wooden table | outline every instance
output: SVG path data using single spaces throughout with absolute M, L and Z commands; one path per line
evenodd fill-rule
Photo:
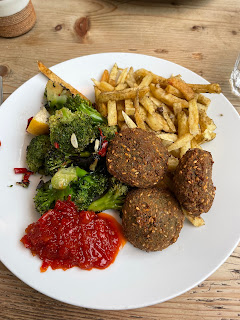
M 42 60 L 49 67 L 65 60 L 89 54 L 104 52 L 130 52 L 146 54 L 169 60 L 179 64 L 201 75 L 209 81 L 220 83 L 224 94 L 240 113 L 240 99 L 234 96 L 231 92 L 228 80 L 240 47 L 240 0 L 157 0 L 153 1 L 141 0 L 110 0 L 106 1 L 100 0 L 75 0 L 61 1 L 57 0 L 43 1 L 33 0 L 37 16 L 37 22 L 34 28 L 28 33 L 20 37 L 12 39 L 0 39 L 0 73 L 3 77 L 4 95 L 4 100 L 17 88 L 37 73 L 36 60 Z M 70 306 L 47 297 L 32 289 L 15 277 L 4 265 L 0 263 L 0 320 L 14 319 L 19 320 L 45 319 L 50 320 L 67 319 L 90 319 L 94 320 L 111 319 L 183 319 L 187 320 L 208 319 L 240 319 L 240 247 L 239 245 L 225 263 L 211 276 L 201 284 L 184 294 L 167 302 L 153 306 L 135 310 L 125 311 L 96 311 Z

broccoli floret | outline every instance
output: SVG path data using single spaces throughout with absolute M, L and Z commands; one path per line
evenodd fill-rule
M 42 174 L 44 174 L 44 167 L 45 155 L 48 151 L 50 148 L 50 139 L 48 135 L 40 135 L 33 138 L 27 148 L 26 159 L 27 165 L 30 171 L 33 171 L 34 173 L 38 172 Z
M 69 90 L 68 90 L 59 84 L 59 83 L 49 80 L 46 86 L 44 96 L 45 94 L 46 102 L 45 107 L 50 113 L 51 114 L 55 113 L 55 111 L 62 108 L 66 102 L 68 97 L 72 96 Z
M 45 175 L 48 175 L 52 176 L 61 168 L 69 166 L 72 162 L 72 161 L 69 156 L 67 156 L 62 152 L 54 147 L 51 147 L 49 151 L 46 153 L 44 163 L 44 167 Z
M 71 199 L 77 206 L 79 210 L 86 210 L 95 197 L 100 196 L 104 193 L 107 188 L 108 184 L 108 178 L 104 175 L 100 173 L 95 172 L 91 174 L 84 170 L 80 168 L 75 167 L 71 167 L 66 169 L 60 169 L 57 175 L 57 179 L 63 179 L 62 181 L 60 180 L 56 181 L 53 179 L 39 186 L 37 190 L 37 193 L 34 199 L 35 205 L 37 211 L 42 214 L 50 209 L 54 207 L 55 204 L 58 199 L 63 200 L 67 199 L 69 195 L 71 195 Z M 64 184 L 64 188 L 59 189 L 59 186 L 63 187 Z M 67 176 L 69 173 L 69 177 Z
M 78 95 L 72 97 L 68 97 L 67 102 L 66 100 L 65 106 L 73 112 L 78 111 L 80 111 L 87 115 L 92 119 L 93 123 L 98 123 L 96 124 L 102 123 L 106 123 L 107 121 L 97 110 L 92 107 L 90 102 L 84 99 L 83 99 Z
M 51 185 L 51 181 L 49 181 L 45 183 L 41 180 L 37 189 L 37 192 L 34 198 L 35 207 L 38 212 L 42 215 L 43 214 L 54 207 L 57 200 L 62 200 L 62 201 L 67 199 L 69 195 L 73 196 L 74 192 L 70 187 L 66 187 L 68 188 L 61 190 L 54 189 Z
M 127 193 L 128 191 L 128 186 L 122 183 L 115 178 L 113 177 L 111 178 L 110 179 L 110 186 L 107 192 L 100 198 L 91 203 L 89 207 L 88 206 L 88 210 L 98 212 L 100 212 L 108 209 L 112 209 L 121 210 L 123 204 Z
M 50 116 L 49 120 L 50 134 L 50 140 L 53 146 L 57 144 L 60 150 L 66 154 L 75 154 L 80 152 L 84 150 L 87 145 L 95 138 L 95 129 L 92 122 L 91 118 L 86 115 L 80 111 L 77 111 L 73 113 L 67 108 L 63 108 L 56 111 L 55 115 Z M 73 140 L 76 142 L 73 145 Z
M 105 139 L 109 142 L 115 137 L 117 132 L 118 132 L 117 127 L 118 126 L 109 126 L 106 124 L 103 124 L 99 125 L 96 129 L 98 130 L 98 134 L 96 135 L 99 135 L 99 131 L 101 131 L 98 129 L 101 129 L 102 133 L 105 137 Z
M 93 199 L 97 197 L 97 196 L 101 196 L 106 190 L 108 185 L 108 179 L 105 175 L 95 172 L 90 174 L 85 171 L 87 173 L 82 178 L 75 182 L 70 183 L 71 187 L 74 191 L 75 197 L 74 195 L 73 200 L 77 206 L 79 210 L 87 210 L 90 204 L 92 203 Z

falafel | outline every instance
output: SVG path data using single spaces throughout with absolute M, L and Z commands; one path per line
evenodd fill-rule
M 183 226 L 184 216 L 178 202 L 171 192 L 165 189 L 151 188 L 147 189 L 134 189 L 129 192 L 124 203 L 122 211 L 123 214 L 122 219 L 123 232 L 126 238 L 131 244 L 140 249 L 146 251 L 159 251 L 165 249 L 176 241 Z
M 213 184 L 212 177 L 212 169 L 213 161 L 211 153 L 207 151 L 200 149 L 196 148 L 188 150 L 180 160 L 179 164 L 175 172 L 173 180 L 174 192 L 182 207 L 194 216 L 199 216 L 203 213 L 209 211 L 212 205 L 215 195 L 215 188 Z
M 110 174 L 112 175 L 122 182 L 134 187 L 145 188 L 152 187 L 162 180 L 167 170 L 167 163 L 169 155 L 167 150 L 163 145 L 161 141 L 154 133 L 145 131 L 139 128 L 133 129 L 126 129 L 116 135 L 109 145 L 106 158 L 107 168 Z

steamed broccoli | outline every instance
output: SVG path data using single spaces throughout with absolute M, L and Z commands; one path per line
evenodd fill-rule
M 62 108 L 66 102 L 68 97 L 72 96 L 69 90 L 68 90 L 59 84 L 59 83 L 49 80 L 46 86 L 44 96 L 45 94 L 46 102 L 45 107 L 50 113 L 51 114 L 55 113 L 55 111 Z
M 96 133 L 91 118 L 86 115 L 80 111 L 72 112 L 66 108 L 61 109 L 56 111 L 55 115 L 50 116 L 49 120 L 50 134 L 50 140 L 53 146 L 55 144 L 59 145 L 59 150 L 65 153 L 69 154 L 73 154 L 78 153 L 84 150 L 87 145 L 94 140 Z M 74 139 L 76 141 L 73 143 Z
M 44 167 L 45 155 L 48 151 L 50 148 L 50 139 L 48 135 L 40 135 L 33 138 L 27 148 L 26 159 L 27 165 L 30 171 L 33 171 L 34 173 L 38 172 L 42 174 L 44 173 Z
M 65 188 L 67 189 L 59 190 L 52 188 L 51 181 L 49 181 L 45 183 L 41 180 L 37 189 L 37 192 L 34 198 L 35 207 L 38 212 L 42 215 L 43 214 L 47 211 L 53 208 L 54 208 L 55 204 L 57 200 L 62 200 L 62 201 L 67 199 L 69 195 L 73 196 L 74 192 L 70 187 Z
M 122 183 L 115 178 L 113 176 L 110 180 L 110 186 L 107 192 L 100 198 L 91 203 L 89 207 L 88 206 L 88 210 L 92 211 L 99 212 L 109 209 L 112 209 L 121 210 L 123 204 L 127 193 L 128 191 L 128 186 Z
M 73 112 L 78 111 L 80 111 L 87 115 L 92 119 L 93 123 L 99 124 L 100 123 L 106 123 L 107 121 L 97 110 L 92 107 L 90 102 L 84 99 L 83 99 L 78 95 L 77 95 L 73 97 L 68 97 L 68 98 L 64 106 L 69 109 Z
M 61 169 L 55 174 L 51 181 L 48 182 L 39 186 L 37 193 L 34 199 L 35 205 L 37 211 L 42 214 L 53 207 L 58 199 L 63 200 L 67 199 L 69 195 L 71 195 L 71 199 L 77 206 L 79 210 L 86 210 L 90 204 L 96 196 L 100 196 L 104 193 L 107 188 L 108 184 L 108 178 L 104 175 L 100 173 L 95 172 L 90 174 L 84 170 L 80 168 L 76 167 L 70 167 Z

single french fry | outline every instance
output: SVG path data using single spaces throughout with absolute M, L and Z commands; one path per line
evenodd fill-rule
M 206 112 L 202 110 L 200 110 L 199 113 L 199 122 L 201 130 L 202 133 L 206 131 L 214 131 L 216 128 L 216 126 L 213 120 L 209 117 L 208 116 Z
M 118 117 L 118 127 L 122 130 L 123 125 L 125 125 L 125 121 L 120 121 Z
M 187 84 L 181 79 L 177 77 L 172 77 L 168 80 L 169 84 L 170 84 L 179 90 L 183 95 L 186 100 L 189 101 L 193 99 L 194 99 L 195 95 L 194 92 L 191 87 Z
M 197 103 L 195 99 L 189 101 L 189 109 L 188 107 L 189 113 L 189 120 L 188 118 L 189 124 L 189 132 L 194 135 L 197 135 L 199 132 L 199 116 Z
M 144 87 L 149 86 L 152 81 L 153 77 L 151 73 L 148 74 L 144 77 L 139 85 L 139 88 L 143 88 Z
M 138 88 L 136 96 L 134 100 L 135 114 L 135 119 L 137 126 L 138 127 L 144 130 L 146 130 L 146 126 L 144 120 L 146 119 L 144 119 L 145 117 L 140 113 L 139 96 L 139 90 Z
M 166 87 L 168 83 L 168 79 L 165 78 L 157 75 L 147 70 L 142 68 L 135 71 L 134 74 L 135 79 L 141 79 L 143 78 L 150 73 L 152 75 L 153 79 L 152 78 L 152 83 L 156 84 L 160 84 L 162 87 Z
M 188 108 L 188 102 L 185 100 L 179 98 L 171 94 L 167 94 L 162 88 L 157 88 L 154 84 L 150 84 L 150 89 L 152 93 L 154 96 L 155 97 L 164 103 L 168 106 L 173 107 L 173 104 L 176 103 L 180 103 L 182 108 Z
M 126 114 L 130 116 L 135 114 L 135 109 L 133 105 L 133 101 L 130 99 L 126 99 L 125 102 L 125 110 Z
M 184 146 L 180 148 L 180 159 L 191 147 L 191 141 L 190 141 L 188 142 L 184 145 Z
M 185 112 L 183 111 L 181 111 L 178 115 L 177 120 L 178 118 L 178 136 L 180 137 L 186 134 L 187 133 L 189 133 L 189 125 L 187 116 Z
M 193 90 L 194 92 L 199 93 L 218 93 L 218 94 L 222 92 L 219 84 L 188 84 Z
M 108 114 L 108 125 L 110 126 L 117 125 L 117 114 L 116 101 L 110 100 L 109 100 L 107 104 Z
M 113 91 L 114 89 L 114 87 L 108 83 L 104 81 L 102 81 L 100 82 L 92 78 L 91 80 L 92 80 L 97 88 L 103 92 Z
M 110 72 L 109 77 L 109 82 L 114 88 L 116 85 L 116 80 L 118 73 L 118 67 L 116 63 L 115 63 Z
M 99 95 L 101 92 L 101 91 L 98 87 L 94 86 L 95 96 L 95 102 L 98 103 L 98 99 Z
M 153 114 L 154 113 L 156 108 L 155 107 L 154 103 L 153 102 L 149 97 L 145 96 L 144 97 L 140 99 L 140 102 L 147 111 L 151 114 Z
M 182 99 L 184 99 L 184 96 L 181 91 L 180 91 L 176 88 L 173 86 L 169 84 L 168 84 L 166 88 L 165 89 L 166 92 L 173 95 L 178 97 Z
M 169 141 L 171 142 L 175 142 L 178 138 L 177 134 L 173 133 L 157 133 L 157 136 L 163 140 Z
M 128 68 L 125 68 L 121 73 L 119 77 L 118 76 L 117 85 L 120 84 L 124 84 L 125 81 L 128 73 Z
M 136 93 L 138 89 L 139 88 L 128 88 L 120 91 L 104 92 L 102 92 L 99 96 L 99 102 L 106 102 L 109 100 L 116 100 L 114 101 L 129 99 L 133 99 L 136 97 Z M 143 97 L 145 95 L 149 92 L 149 87 L 147 87 L 139 89 L 139 97 Z
M 166 111 L 163 111 L 163 116 L 165 119 L 169 127 L 172 132 L 176 132 L 176 128 L 173 122 Z
M 202 217 L 198 216 L 194 216 L 190 214 L 192 213 L 187 212 L 183 207 L 182 210 L 185 216 L 195 227 L 199 227 L 205 225 L 205 222 Z
M 127 83 L 129 87 L 133 88 L 135 83 L 136 83 L 135 77 L 134 76 L 133 67 L 130 67 L 130 68 L 127 75 L 126 79 L 126 83 Z
M 146 120 L 146 122 L 152 130 L 157 131 L 164 130 L 165 132 L 169 132 L 170 130 L 166 121 L 160 114 L 156 113 L 152 114 L 152 115 L 148 113 Z
M 146 125 L 144 121 L 139 113 L 139 111 L 136 111 L 135 114 L 135 119 L 137 126 L 138 127 L 144 130 L 146 130 Z
M 141 117 L 143 121 L 145 121 L 147 117 L 148 112 L 146 110 L 140 103 L 138 109 L 139 114 Z
M 108 113 L 108 109 L 106 103 L 99 103 L 98 106 L 98 110 L 102 116 L 107 117 Z
M 212 140 L 216 137 L 216 133 L 208 130 L 203 131 L 205 132 L 199 134 L 195 136 L 196 143 L 200 145 L 206 142 L 208 142 Z
M 177 117 L 178 115 L 182 110 L 181 104 L 177 103 L 174 103 L 173 106 L 173 111 L 175 116 Z
M 177 139 L 172 145 L 168 147 L 168 151 L 170 152 L 170 151 L 178 149 L 182 147 L 188 142 L 192 140 L 193 136 L 192 134 L 188 133 L 185 134 Z
M 211 100 L 203 95 L 204 94 L 198 94 L 197 101 L 199 103 L 208 107 L 211 102 Z
M 198 143 L 196 139 L 197 136 L 195 137 L 191 140 L 191 148 L 197 148 L 202 149 L 202 148 Z
M 177 167 L 179 162 L 178 158 L 175 158 L 175 157 L 171 155 L 168 159 L 168 171 L 173 172 L 175 171 Z
M 207 112 L 208 107 L 205 105 L 198 103 L 197 104 L 199 112 L 202 111 Z
M 119 83 L 115 88 L 116 92 L 117 91 L 123 90 L 127 88 L 127 83 Z
M 149 96 L 149 97 L 152 101 L 157 107 L 162 107 L 166 106 L 163 102 L 152 96 Z M 150 93 L 151 95 L 151 92 Z
M 100 82 L 101 81 L 109 82 L 109 71 L 106 69 L 105 69 L 101 77 L 101 78 Z
M 124 111 L 124 102 L 125 101 L 121 100 L 116 102 L 117 114 L 118 122 L 121 121 L 119 122 L 124 122 L 124 117 L 123 119 L 122 111 Z
M 122 110 L 122 114 L 124 118 L 126 125 L 130 128 L 136 128 L 137 126 L 131 118 L 123 111 Z
M 116 102 L 116 106 L 117 110 L 120 110 L 121 111 L 125 109 L 125 101 L 124 100 L 120 100 Z
M 89 101 L 83 94 L 59 77 L 53 72 L 45 66 L 42 62 L 38 61 L 38 65 L 39 71 L 45 75 L 48 79 L 54 81 L 52 82 L 57 82 L 67 89 L 74 95 L 78 95 L 82 97 L 84 99 L 88 101 Z

